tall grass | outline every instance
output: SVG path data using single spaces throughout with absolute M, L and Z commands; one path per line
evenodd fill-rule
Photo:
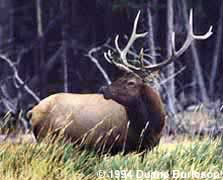
M 53 144 L 46 141 L 36 144 L 0 144 L 0 179 L 16 179 L 20 180 L 33 179 L 100 179 L 111 179 L 111 177 L 118 179 L 124 178 L 131 179 L 136 179 L 132 176 L 121 176 L 120 172 L 136 172 L 140 170 L 142 172 L 167 172 L 171 174 L 175 169 L 184 172 L 189 172 L 193 171 L 200 172 L 223 172 L 223 145 L 220 139 L 212 140 L 209 137 L 202 140 L 196 139 L 192 141 L 185 139 L 178 142 L 162 144 L 146 154 L 143 160 L 141 155 L 133 153 L 128 155 L 118 154 L 114 156 L 106 155 L 100 155 L 96 154 L 92 151 L 82 150 L 78 149 L 78 147 L 74 147 L 70 144 L 65 144 L 59 141 Z M 98 171 L 102 171 L 108 175 L 102 178 L 97 177 Z

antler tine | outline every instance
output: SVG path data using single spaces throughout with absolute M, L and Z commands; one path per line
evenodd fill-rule
M 118 52 L 120 56 L 120 63 L 118 62 L 113 58 L 110 50 L 107 51 L 109 52 L 104 53 L 104 56 L 106 60 L 110 63 L 115 65 L 119 68 L 126 71 L 131 72 L 134 70 L 140 70 L 141 68 L 142 67 L 137 67 L 128 63 L 127 56 L 128 51 L 129 53 L 130 48 L 135 41 L 135 40 L 139 38 L 144 37 L 146 36 L 147 32 L 143 33 L 141 33 L 137 34 L 137 27 L 140 14 L 140 11 L 139 11 L 135 19 L 133 27 L 132 33 L 128 42 L 126 46 L 125 46 L 123 50 L 119 47 L 118 40 L 119 40 L 119 36 L 118 34 L 115 38 L 115 45 L 116 49 Z M 133 70 L 131 70 L 132 68 Z
M 142 33 L 137 34 L 137 27 L 140 14 L 140 11 L 139 11 L 135 19 L 133 28 L 132 33 L 129 40 L 127 44 L 124 48 L 125 49 L 121 50 L 118 43 L 119 35 L 116 36 L 115 41 L 115 46 L 117 50 L 120 55 L 120 58 L 124 65 L 135 70 L 140 70 L 140 68 L 133 65 L 129 64 L 127 58 L 127 54 L 130 48 L 135 41 L 136 39 L 144 37 L 148 34 L 146 33 L 148 32 Z
M 151 71 L 159 69 L 171 63 L 172 62 L 184 53 L 189 47 L 193 41 L 194 40 L 204 40 L 210 37 L 213 33 L 212 31 L 213 27 L 211 25 L 209 29 L 205 34 L 201 35 L 195 35 L 193 29 L 193 12 L 191 8 L 190 13 L 189 19 L 188 34 L 186 40 L 182 46 L 178 51 L 176 51 L 175 42 L 175 32 L 172 33 L 172 47 L 173 51 L 171 56 L 166 60 L 160 63 L 153 65 L 146 66 L 145 68 Z
M 107 53 L 105 52 L 104 51 L 104 56 L 107 61 L 112 64 L 112 56 L 110 48 Z
M 124 65 L 112 60 L 112 57 L 111 52 L 109 49 L 107 53 L 104 53 L 104 56 L 107 61 L 112 64 L 113 64 L 119 68 L 125 71 L 129 72 L 133 72 L 133 71 Z
M 176 52 L 175 43 L 175 34 L 173 31 L 172 38 L 172 44 L 174 56 L 178 57 L 182 55 L 188 48 L 191 44 L 193 40 L 204 40 L 208 38 L 213 34 L 212 30 L 212 26 L 211 25 L 208 31 L 208 32 L 203 35 L 195 35 L 193 29 L 193 12 L 191 8 L 190 12 L 189 21 L 188 31 L 188 35 L 186 40 L 182 47 L 177 51 Z
M 212 31 L 213 27 L 214 26 L 210 26 L 209 30 L 208 31 L 208 32 L 203 35 L 195 35 L 193 32 L 193 11 L 191 8 L 190 12 L 189 23 L 189 30 L 191 31 L 191 35 L 195 38 L 193 39 L 204 40 L 210 37 L 213 33 Z
M 111 60 L 109 58 L 107 53 L 105 52 L 104 51 L 104 56 L 107 61 L 112 64 Z

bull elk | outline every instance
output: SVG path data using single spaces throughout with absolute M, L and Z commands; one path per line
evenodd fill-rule
M 168 58 L 160 63 L 153 65 L 146 64 L 143 55 L 143 51 L 141 51 L 137 66 L 126 57 L 136 39 L 145 37 L 147 33 L 142 33 L 138 34 L 136 31 L 140 12 L 136 16 L 130 39 L 125 47 L 121 49 L 118 43 L 119 36 L 117 35 L 115 39 L 115 44 L 118 54 L 118 58 L 114 56 L 111 50 L 104 54 L 105 58 L 108 62 L 113 64 L 126 73 L 120 78 L 106 87 L 102 88 L 102 94 L 80 94 L 60 93 L 52 95 L 44 99 L 29 112 L 32 124 L 34 135 L 39 139 L 45 136 L 49 130 L 57 130 L 63 128 L 64 135 L 69 138 L 74 142 L 78 142 L 83 145 L 103 149 L 107 151 L 118 152 L 123 150 L 127 152 L 138 150 L 142 151 L 153 147 L 159 143 L 161 133 L 165 123 L 165 113 L 162 101 L 158 92 L 145 82 L 145 72 L 151 73 L 169 64 L 175 60 L 187 50 L 193 40 L 198 39 L 198 40 L 207 39 L 212 33 L 212 26 L 206 34 L 202 35 L 195 35 L 193 31 L 192 20 L 192 10 L 191 10 L 189 19 L 188 34 L 185 42 L 177 52 L 175 46 L 175 35 L 173 32 L 172 41 L 172 47 L 173 51 L 172 56 Z

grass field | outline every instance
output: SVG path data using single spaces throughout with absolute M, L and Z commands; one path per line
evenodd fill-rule
M 219 139 L 213 140 L 209 138 L 205 138 L 201 140 L 197 139 L 190 140 L 187 138 L 183 138 L 167 143 L 164 141 L 152 151 L 146 154 L 143 160 L 139 154 L 133 154 L 125 155 L 119 154 L 114 156 L 104 155 L 98 156 L 93 152 L 85 151 L 81 151 L 68 144 L 67 145 L 60 143 L 53 144 L 46 141 L 36 144 L 22 144 L 18 145 L 8 144 L 1 144 L 0 149 L 0 178 L 9 180 L 12 179 L 24 180 L 33 179 L 39 180 L 46 179 L 115 179 L 195 179 L 196 176 L 199 179 L 223 179 L 222 172 L 223 174 L 223 142 Z M 180 176 L 182 178 L 176 178 Z

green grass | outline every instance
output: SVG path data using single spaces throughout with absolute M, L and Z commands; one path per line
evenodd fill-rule
M 223 144 L 220 139 L 212 140 L 209 137 L 202 140 L 196 139 L 193 140 L 185 139 L 168 143 L 162 143 L 152 151 L 146 154 L 143 160 L 139 154 L 134 154 L 125 155 L 119 154 L 114 156 L 104 155 L 99 156 L 93 152 L 85 151 L 81 151 L 68 144 L 66 145 L 58 142 L 54 144 L 45 142 L 37 144 L 19 144 L 21 145 L 3 144 L 0 145 L 0 179 L 17 179 L 21 180 L 32 179 L 79 179 L 111 179 L 111 177 L 118 177 L 115 179 L 122 179 L 121 177 L 128 179 L 134 179 L 135 173 L 139 173 L 140 178 L 143 172 L 148 174 L 151 172 L 173 173 L 173 170 L 177 170 L 183 172 L 189 172 L 193 171 L 206 173 L 211 172 L 223 172 Z M 110 177 L 98 178 L 96 174 L 100 171 L 104 171 Z M 194 178 L 185 178 L 189 180 Z

